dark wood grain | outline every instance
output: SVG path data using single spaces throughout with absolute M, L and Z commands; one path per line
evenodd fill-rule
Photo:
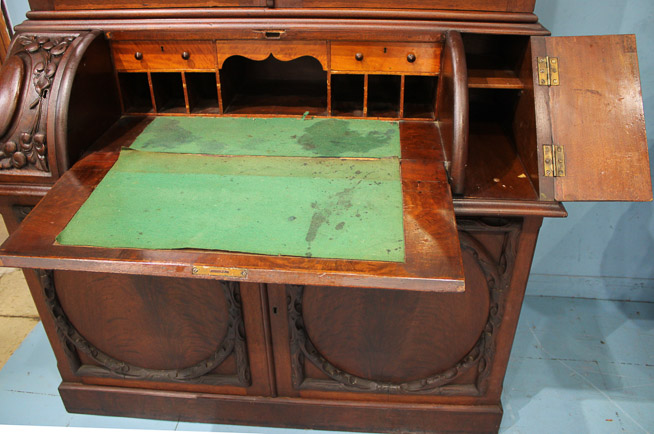
M 517 153 L 534 188 L 538 192 L 540 188 L 538 149 L 536 117 L 536 107 L 533 76 L 531 64 L 531 40 L 523 47 L 523 55 L 519 65 L 518 74 L 518 80 L 524 84 L 524 89 L 519 95 L 518 101 L 515 110 L 515 116 L 512 122 L 511 128 L 515 142 L 515 146 Z
M 130 9 L 139 8 L 151 8 L 174 7 L 179 6 L 179 3 L 172 2 L 169 0 L 149 0 L 146 2 L 135 0 L 113 0 L 109 2 L 98 0 L 54 0 L 54 9 L 59 10 L 115 9 L 120 8 Z M 265 0 L 185 0 L 184 5 L 190 7 L 262 7 L 266 6 Z
M 120 108 L 117 89 L 113 77 L 113 69 L 109 52 L 109 45 L 100 32 L 90 32 L 78 45 L 72 48 L 72 58 L 67 64 L 57 91 L 58 96 L 53 118 L 55 134 L 55 144 L 57 148 L 57 166 L 61 172 L 70 168 L 83 154 L 120 116 Z
M 307 335 L 321 354 L 344 371 L 368 379 L 390 382 L 410 381 L 426 377 L 455 365 L 469 352 L 480 336 L 488 315 L 489 295 L 485 285 L 472 285 L 477 281 L 468 275 L 466 292 L 432 297 L 428 294 L 341 287 L 333 288 L 308 286 L 303 290 L 302 311 Z M 477 271 L 470 267 L 470 273 Z
M 638 63 L 635 35 L 546 38 L 547 55 L 560 59 L 561 85 L 549 87 L 549 110 L 551 118 L 552 140 L 554 145 L 563 145 L 565 149 L 566 176 L 555 178 L 556 200 L 623 200 L 652 201 L 652 191 Z M 574 115 L 570 115 L 568 108 L 574 108 Z
M 410 9 L 447 9 L 477 11 L 519 12 L 533 12 L 535 0 L 470 0 L 464 3 L 450 0 L 410 0 L 402 3 L 401 8 Z M 152 8 L 175 7 L 179 4 L 168 0 L 152 0 L 145 3 L 141 1 L 129 0 L 114 0 L 110 2 L 87 0 L 52 0 L 52 6 L 58 10 L 132 8 Z M 263 0 L 197 0 L 185 2 L 186 7 L 264 7 L 267 3 Z M 327 1 L 307 0 L 275 0 L 275 7 L 353 8 L 351 2 L 334 0 Z M 357 8 L 398 8 L 397 2 L 388 0 L 364 0 L 357 3 Z M 35 9 L 46 9 L 49 5 L 33 1 Z
M 500 126 L 492 123 L 478 123 L 472 125 L 470 136 L 470 146 L 468 166 L 465 187 L 465 197 L 474 198 L 482 198 L 536 200 L 538 197 L 527 172 L 513 146 L 509 137 L 506 136 Z
M 103 273 L 83 273 L 62 271 L 55 273 L 57 292 L 62 306 L 70 320 L 89 341 L 112 357 L 140 367 L 156 370 L 185 368 L 209 357 L 221 344 L 227 333 L 228 310 L 225 298 L 216 281 L 190 281 L 141 276 L 125 276 Z
M 181 8 L 153 9 L 63 10 L 53 11 L 54 7 L 47 7 L 46 0 L 42 0 L 43 5 L 32 5 L 31 12 L 27 12 L 27 17 L 32 20 L 42 20 L 132 18 L 136 17 L 147 18 L 171 18 L 250 17 L 265 16 L 273 18 L 291 17 L 304 18 L 351 18 L 416 19 L 447 20 L 454 21 L 513 22 L 536 23 L 538 18 L 532 13 L 447 10 L 368 9 L 363 8 L 355 9 L 307 8 L 289 8 L 277 7 L 273 9 L 223 8 Z M 31 0 L 31 4 L 38 1 Z
M 333 40 L 358 40 L 397 41 L 400 33 L 402 41 L 412 41 L 431 42 L 440 40 L 439 34 L 451 29 L 455 30 L 491 34 L 546 35 L 550 33 L 538 23 L 518 23 L 463 21 L 428 21 L 404 19 L 395 21 L 382 19 L 333 19 L 319 18 L 308 20 L 292 18 L 280 18 L 274 22 L 276 28 L 285 29 L 284 38 L 303 40 L 321 40 L 327 36 Z M 155 39 L 162 36 L 172 39 L 264 39 L 264 35 L 252 31 L 252 29 L 270 29 L 270 19 L 260 17 L 252 18 L 248 17 L 235 19 L 225 18 L 207 18 L 201 17 L 169 20 L 158 18 L 149 20 L 136 18 L 124 20 L 118 19 L 102 19 L 84 20 L 85 26 L 91 29 L 100 29 L 122 39 Z M 29 31 L 53 29 L 74 30 L 79 28 L 80 24 L 79 20 L 46 20 L 37 22 L 27 21 L 16 27 L 21 31 Z
M 59 389 L 68 411 L 91 414 L 109 414 L 126 416 L 213 423 L 229 423 L 340 430 L 390 432 L 403 430 L 419 432 L 496 432 L 499 427 L 502 413 L 500 404 L 460 405 L 453 406 L 390 404 L 358 402 L 341 402 L 323 399 L 225 397 L 220 395 L 196 394 L 111 387 L 90 386 L 67 382 L 61 385 Z
M 440 123 L 446 159 L 450 162 L 449 172 L 453 194 L 460 194 L 464 193 L 466 166 L 468 162 L 469 118 L 468 81 L 466 61 L 463 43 L 460 33 L 455 31 L 449 31 L 446 35 L 441 67 L 442 71 L 439 82 L 437 108 L 437 117 Z

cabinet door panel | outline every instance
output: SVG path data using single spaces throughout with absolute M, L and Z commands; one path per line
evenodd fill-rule
M 539 127 L 539 145 L 563 145 L 566 176 L 548 177 L 544 172 L 543 150 L 539 148 L 541 179 L 541 185 L 551 189 L 548 195 L 560 201 L 620 200 L 625 201 L 646 201 L 652 199 L 652 193 L 635 35 L 611 35 L 607 36 L 564 37 L 550 38 L 536 37 L 532 38 L 535 90 L 541 105 L 537 107 Z M 538 85 L 538 57 L 558 58 L 560 84 L 551 86 Z
M 123 385 L 120 381 L 129 381 L 145 388 L 159 388 L 162 382 L 179 390 L 265 395 L 271 393 L 266 360 L 267 355 L 262 320 L 258 314 L 261 310 L 260 288 L 256 285 L 210 280 L 199 280 L 68 271 L 42 272 L 45 298 L 68 358 L 76 373 L 90 383 Z

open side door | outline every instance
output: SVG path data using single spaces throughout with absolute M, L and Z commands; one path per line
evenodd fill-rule
M 541 199 L 564 201 L 652 201 L 652 189 L 635 35 L 610 35 L 575 37 L 532 37 L 532 55 L 536 104 L 539 166 Z

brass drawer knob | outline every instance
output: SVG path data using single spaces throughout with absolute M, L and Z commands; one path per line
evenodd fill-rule
M 190 57 L 190 53 L 186 51 L 184 51 L 181 55 L 181 56 L 184 60 L 188 60 Z
M 136 52 L 134 55 L 135 59 L 138 60 L 142 60 L 143 58 L 143 53 L 141 52 Z
M 355 59 L 358 61 L 362 61 L 364 57 L 363 53 L 358 52 L 358 53 L 355 54 Z
M 411 53 L 407 55 L 407 61 L 410 63 L 414 63 L 416 60 L 416 55 L 412 53 Z

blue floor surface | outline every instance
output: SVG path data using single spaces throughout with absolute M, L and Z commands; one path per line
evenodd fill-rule
M 654 303 L 618 302 L 552 297 L 534 297 L 526 296 L 505 381 L 503 397 L 504 415 L 500 433 L 636 433 L 654 431 Z M 189 431 L 281 434 L 318 433 L 317 431 L 202 424 L 69 414 L 65 411 L 57 392 L 60 379 L 53 354 L 40 323 L 10 359 L 0 373 L 0 424 L 20 425 L 145 429 Z

